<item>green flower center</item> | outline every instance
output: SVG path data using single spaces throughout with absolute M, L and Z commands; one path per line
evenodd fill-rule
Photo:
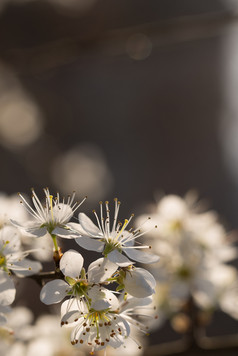
M 121 246 L 119 242 L 117 241 L 115 241 L 111 238 L 107 239 L 109 240 L 104 240 L 105 242 L 105 246 L 104 251 L 103 253 L 106 258 L 107 256 L 110 252 L 111 252 L 116 249 L 120 252 L 122 251 L 121 248 Z
M 65 279 L 72 287 L 71 291 L 67 294 L 72 295 L 74 295 L 80 297 L 87 295 L 88 285 L 87 281 L 82 279 L 78 280 L 74 280 L 74 279 L 70 277 L 66 277 Z

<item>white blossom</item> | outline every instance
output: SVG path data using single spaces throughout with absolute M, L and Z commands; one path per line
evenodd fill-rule
M 86 197 L 79 203 L 74 201 L 75 193 L 73 193 L 72 197 L 68 196 L 67 200 L 63 199 L 60 203 L 60 197 L 58 192 L 55 198 L 51 195 L 48 188 L 44 189 L 45 197 L 45 205 L 42 205 L 39 199 L 34 190 L 32 190 L 32 200 L 35 210 L 31 207 L 25 198 L 20 194 L 19 195 L 22 200 L 21 201 L 29 213 L 34 219 L 25 224 L 21 224 L 14 220 L 10 220 L 14 225 L 37 237 L 41 237 L 49 233 L 54 235 L 58 235 L 65 238 L 70 239 L 78 235 L 73 229 L 74 225 L 78 225 L 69 222 L 77 208 L 85 201 Z
M 140 228 L 127 230 L 126 229 L 131 220 L 134 215 L 129 218 L 129 220 L 125 219 L 124 224 L 121 224 L 117 221 L 119 212 L 120 202 L 115 198 L 115 209 L 112 227 L 110 225 L 110 220 L 109 203 L 105 202 L 106 212 L 106 219 L 103 215 L 103 211 L 102 202 L 100 202 L 100 220 L 95 210 L 94 212 L 98 225 L 97 227 L 84 213 L 79 213 L 79 220 L 80 226 L 78 226 L 78 231 L 83 236 L 76 238 L 76 242 L 82 247 L 91 250 L 101 252 L 111 261 L 123 267 L 133 264 L 127 257 L 122 254 L 123 251 L 129 258 L 142 263 L 153 263 L 158 261 L 159 257 L 156 255 L 150 254 L 140 250 L 141 249 L 150 248 L 150 246 L 138 244 L 135 244 L 135 240 L 145 234 L 140 232 Z
M 221 300 L 222 290 L 226 290 L 233 280 L 229 276 L 234 274 L 234 268 L 226 266 L 225 263 L 237 257 L 237 248 L 232 245 L 223 226 L 219 223 L 217 214 L 212 211 L 204 212 L 201 206 L 193 200 L 191 204 L 191 195 L 184 198 L 173 195 L 169 195 L 163 197 L 153 208 L 151 219 L 148 223 L 152 227 L 155 221 L 160 228 L 156 231 L 152 229 L 146 237 L 147 243 L 152 244 L 156 251 L 161 257 L 160 263 L 156 268 L 150 267 L 150 272 L 151 270 L 159 282 L 159 290 L 157 303 L 159 310 L 159 314 L 169 316 L 180 310 L 185 302 L 192 296 L 194 301 L 200 309 L 205 309 L 213 308 L 216 306 L 221 306 Z M 137 221 L 138 226 L 146 218 L 142 215 Z M 222 275 L 227 276 L 222 279 Z M 157 322 L 161 325 L 160 321 Z
M 60 269 L 65 277 L 65 280 L 59 279 L 55 279 L 45 284 L 41 291 L 40 296 L 41 301 L 46 304 L 51 304 L 61 302 L 66 296 L 81 298 L 92 298 L 90 289 L 93 284 L 104 282 L 117 270 L 118 266 L 107 259 L 101 258 L 93 262 L 89 266 L 87 276 L 83 267 L 84 260 L 81 254 L 74 250 L 68 250 L 63 256 L 60 261 Z

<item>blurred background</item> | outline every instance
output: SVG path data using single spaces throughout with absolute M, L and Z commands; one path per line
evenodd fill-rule
M 162 193 L 184 195 L 189 189 L 196 189 L 201 197 L 207 199 L 208 206 L 218 211 L 229 231 L 238 228 L 238 1 L 220 0 L 129 0 L 0 0 L 0 159 L 1 165 L 0 190 L 9 194 L 19 191 L 27 194 L 32 186 L 37 193 L 42 192 L 42 187 L 49 186 L 51 190 L 67 194 L 75 190 L 79 198 L 88 195 L 88 200 L 83 209 L 97 208 L 98 201 L 118 197 L 122 202 L 121 214 L 146 212 L 144 207 Z M 232 333 L 238 330 L 236 323 L 225 319 Z M 221 334 L 228 327 L 219 322 L 215 325 Z M 161 341 L 169 341 L 173 334 L 168 331 L 167 336 L 160 335 Z

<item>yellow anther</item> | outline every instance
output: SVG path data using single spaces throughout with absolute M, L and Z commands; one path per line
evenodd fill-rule
M 52 219 L 53 220 L 54 219 L 53 214 L 53 196 L 51 195 L 49 195 L 50 201 L 50 208 Z
M 126 218 L 124 222 L 124 223 L 121 229 L 118 233 L 118 234 L 115 239 L 114 241 L 116 241 L 122 233 L 127 225 L 128 224 L 128 220 Z

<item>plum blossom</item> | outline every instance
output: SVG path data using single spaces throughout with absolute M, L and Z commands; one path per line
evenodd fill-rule
M 148 305 L 151 304 L 151 298 L 138 298 L 130 297 L 125 301 L 122 297 L 121 301 L 112 297 L 113 293 L 109 291 L 108 298 L 108 302 L 111 298 L 113 300 L 107 308 L 104 309 L 90 308 L 86 302 L 74 299 L 70 306 L 65 301 L 62 305 L 61 310 L 62 319 L 61 320 L 61 326 L 73 327 L 71 334 L 71 343 L 78 347 L 86 346 L 90 348 L 92 352 L 104 349 L 108 346 L 116 349 L 123 345 L 126 340 L 131 337 L 131 327 L 135 327 L 146 335 L 149 329 L 142 323 L 138 321 L 138 318 L 141 314 L 143 316 Z M 139 349 L 141 349 L 141 345 L 133 338 Z
M 127 257 L 122 254 L 123 251 L 129 258 L 142 263 L 148 263 L 146 264 L 157 262 L 160 258 L 156 255 L 147 253 L 139 249 L 143 249 L 150 248 L 150 246 L 146 245 L 135 244 L 135 240 L 145 234 L 141 232 L 140 228 L 127 230 L 126 229 L 134 215 L 129 218 L 129 220 L 125 219 L 124 224 L 117 222 L 120 205 L 120 202 L 115 198 L 115 208 L 112 228 L 110 225 L 110 218 L 109 203 L 105 202 L 106 212 L 106 217 L 104 219 L 102 202 L 100 202 L 100 219 L 95 211 L 93 211 L 97 221 L 98 226 L 95 225 L 89 217 L 83 213 L 79 213 L 79 221 L 80 225 L 76 227 L 81 235 L 81 237 L 75 239 L 80 246 L 86 249 L 101 252 L 111 261 L 122 267 L 131 265 L 132 263 Z
M 130 331 L 130 327 L 127 321 L 116 312 L 116 310 L 119 306 L 119 302 L 114 308 L 99 309 L 101 310 L 87 308 L 89 306 L 84 302 L 74 300 L 69 310 L 68 303 L 64 302 L 61 309 L 62 316 L 61 325 L 74 326 L 74 327 L 71 333 L 71 343 L 79 347 L 86 345 L 91 349 L 91 352 L 106 348 L 107 345 L 117 348 L 123 344 L 125 338 L 129 337 Z
M 68 196 L 67 200 L 63 199 L 60 203 L 60 197 L 58 192 L 55 198 L 51 195 L 48 188 L 44 188 L 45 198 L 45 205 L 42 205 L 38 197 L 32 188 L 32 200 L 35 210 L 31 207 L 25 198 L 20 194 L 21 202 L 25 207 L 29 213 L 34 219 L 34 221 L 30 221 L 24 225 L 14 220 L 10 220 L 14 225 L 37 237 L 41 237 L 47 234 L 55 235 L 59 235 L 64 238 L 70 239 L 75 237 L 75 233 L 73 229 L 74 223 L 68 223 L 77 209 L 85 200 L 86 196 L 80 203 L 74 202 L 75 194 L 74 192 L 72 196 Z
M 60 302 L 66 297 L 86 298 L 88 301 L 88 297 L 92 300 L 93 295 L 91 285 L 98 284 L 104 282 L 117 270 L 118 266 L 107 259 L 101 258 L 89 264 L 87 276 L 83 267 L 84 260 L 81 254 L 74 250 L 68 250 L 63 256 L 60 261 L 60 269 L 66 280 L 56 279 L 45 284 L 41 291 L 40 296 L 41 301 L 46 304 L 52 304 Z M 108 293 L 106 289 L 104 293 Z

